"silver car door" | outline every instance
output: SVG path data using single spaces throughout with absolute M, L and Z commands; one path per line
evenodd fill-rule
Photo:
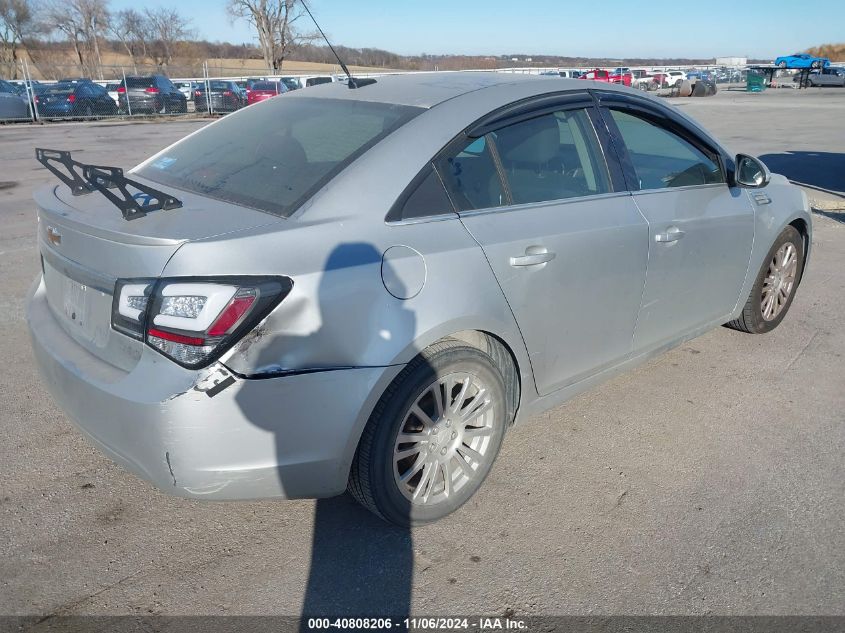
M 602 112 L 620 146 L 636 204 L 648 221 L 650 229 L 648 273 L 634 340 L 635 351 L 655 347 L 729 315 L 736 305 L 747 271 L 754 235 L 754 213 L 750 200 L 742 190 L 728 187 L 725 167 L 718 153 L 705 145 L 705 141 L 659 110 L 624 103 L 614 104 L 603 99 L 608 107 Z
M 580 100 L 541 114 L 524 113 L 525 118 L 468 141 L 437 161 L 437 167 L 467 229 L 480 244 L 514 314 L 528 350 L 538 392 L 543 396 L 620 361 L 631 353 L 632 337 L 645 278 L 648 246 L 648 226 L 623 186 L 618 163 L 608 166 L 593 120 L 597 114 L 587 94 Z

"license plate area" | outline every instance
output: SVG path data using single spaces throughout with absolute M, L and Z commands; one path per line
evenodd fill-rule
M 48 304 L 62 326 L 72 337 L 89 348 L 102 348 L 107 345 L 110 333 L 110 321 L 112 296 L 106 293 L 64 275 L 45 261 L 44 266 L 44 275 Z

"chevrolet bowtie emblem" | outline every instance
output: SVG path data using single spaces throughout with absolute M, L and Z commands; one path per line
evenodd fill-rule
M 54 245 L 57 245 L 61 243 L 62 237 L 60 232 L 52 226 L 48 226 L 46 231 L 48 240 Z

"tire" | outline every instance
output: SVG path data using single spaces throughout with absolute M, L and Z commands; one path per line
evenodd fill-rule
M 95 119 L 94 114 L 91 106 L 87 105 L 84 112 L 84 120 L 89 121 L 91 121 Z
M 742 312 L 739 318 L 726 324 L 730 328 L 748 333 L 757 334 L 767 333 L 779 325 L 788 311 L 793 300 L 803 272 L 804 256 L 804 243 L 801 235 L 793 226 L 787 226 L 778 237 L 770 249 L 759 272 Z M 775 258 L 781 253 L 781 249 L 787 249 L 790 244 L 794 250 L 795 263 L 791 277 L 792 281 L 785 299 L 781 302 L 779 292 L 781 282 L 777 280 L 774 293 L 778 307 L 775 315 L 764 316 L 764 308 L 766 304 L 765 287 L 770 287 L 772 283 L 766 284 L 772 268 L 776 263 Z
M 463 505 L 481 486 L 498 454 L 506 428 L 510 423 L 505 378 L 491 355 L 456 339 L 444 339 L 423 351 L 403 369 L 387 388 L 372 413 L 363 433 L 351 468 L 348 490 L 359 503 L 386 521 L 401 526 L 421 525 L 443 518 Z M 438 415 L 435 394 L 446 395 L 443 408 L 452 415 Z M 422 439 L 418 442 L 399 442 L 399 432 Z M 460 419 L 460 410 L 471 413 L 462 417 L 471 422 L 464 427 Z M 409 453 L 405 458 L 395 459 L 398 453 Z M 413 412 L 415 408 L 424 412 L 424 418 Z M 448 472 L 451 490 L 445 485 Z M 487 397 L 482 402 L 480 388 Z M 479 416 L 473 411 L 484 410 Z

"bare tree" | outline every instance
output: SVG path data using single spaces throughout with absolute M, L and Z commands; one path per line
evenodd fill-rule
M 35 17 L 38 9 L 33 0 L 0 0 L 0 68 L 4 68 L 4 75 L 13 78 L 17 77 L 19 54 L 19 48 L 26 45 L 29 38 L 37 33 L 38 27 Z
M 125 9 L 112 15 L 108 28 L 109 32 L 119 41 L 129 56 L 133 66 L 134 74 L 138 74 L 138 59 L 144 60 L 147 56 L 147 40 L 149 36 L 149 22 L 146 17 L 133 9 Z
M 165 67 L 172 61 L 179 43 L 191 37 L 193 33 L 189 25 L 189 21 L 183 17 L 174 9 L 162 7 L 154 9 L 146 9 L 144 15 L 147 25 L 148 35 L 147 50 L 158 66 Z
M 100 51 L 100 39 L 109 21 L 106 0 L 53 0 L 45 13 L 47 27 L 62 34 L 72 46 L 81 71 L 85 75 L 97 75 L 102 79 L 102 61 Z
M 294 29 L 295 22 L 303 16 L 300 0 L 227 0 L 227 11 L 233 19 L 244 19 L 254 26 L 257 32 L 259 44 L 263 57 L 269 71 L 277 73 L 281 70 L 283 62 L 292 49 L 315 39 L 316 35 L 302 33 Z

